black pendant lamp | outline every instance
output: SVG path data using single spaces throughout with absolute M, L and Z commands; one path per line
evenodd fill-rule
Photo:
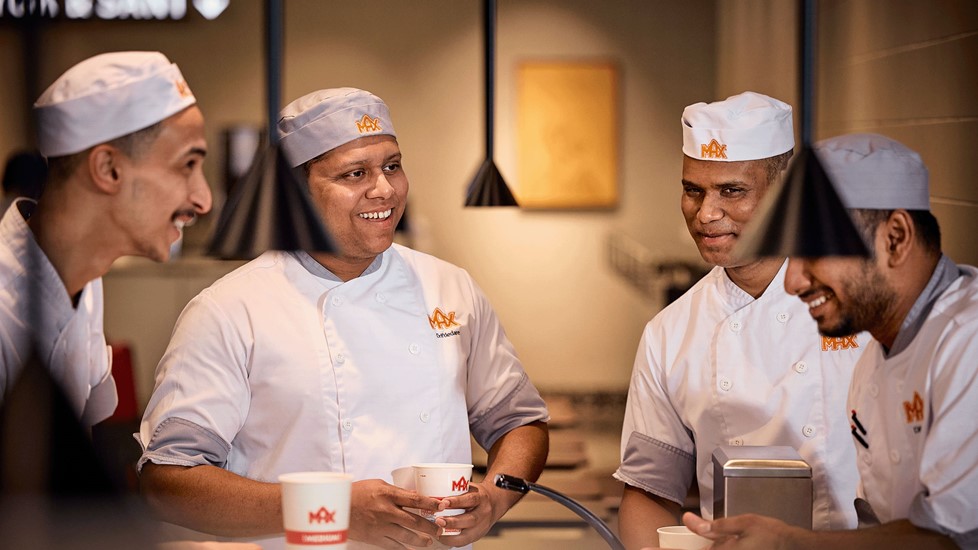
M 465 207 L 505 206 L 518 206 L 517 202 L 501 175 L 493 160 L 494 99 L 495 79 L 494 61 L 495 53 L 496 16 L 496 0 L 484 0 L 485 77 L 486 119 L 486 158 L 480 167 L 475 177 L 469 185 L 466 194 Z
M 743 259 L 792 256 L 796 257 L 851 256 L 869 257 L 869 250 L 812 147 L 814 45 L 816 0 L 802 0 L 801 27 L 801 84 L 802 94 L 801 125 L 802 147 L 792 160 L 782 183 L 767 195 L 736 249 L 734 254 Z
M 228 259 L 251 259 L 268 250 L 303 250 L 313 252 L 334 252 L 335 248 L 310 197 L 306 184 L 298 178 L 280 146 L 275 122 L 280 108 L 280 93 L 283 28 L 282 0 L 266 0 L 266 47 L 268 131 L 248 171 L 234 187 L 222 211 L 207 255 Z

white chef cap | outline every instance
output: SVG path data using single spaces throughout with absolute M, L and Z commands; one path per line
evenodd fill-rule
M 929 210 L 929 178 L 928 171 L 919 154 L 896 141 L 881 135 L 864 133 L 844 135 L 823 140 L 815 144 L 814 150 L 841 198 L 846 208 L 889 210 L 897 209 L 916 210 Z
M 794 138 L 791 106 L 778 100 L 758 93 L 747 91 L 710 104 L 700 102 L 686 107 L 682 115 L 683 137 L 683 153 L 693 159 L 715 161 L 743 161 L 764 159 L 777 156 L 794 148 Z
M 396 136 L 387 105 L 378 97 L 369 92 L 353 88 L 337 88 L 317 91 L 296 99 L 282 110 L 277 124 L 283 150 L 294 168 L 332 149 L 359 138 L 374 135 L 385 135 Z
M 45 157 L 56 157 L 77 153 L 95 145 L 144 129 L 171 116 L 194 104 L 196 100 L 176 65 L 170 62 L 162 53 L 129 51 L 100 54 L 80 62 L 61 75 L 40 97 L 34 105 L 39 131 L 39 150 Z

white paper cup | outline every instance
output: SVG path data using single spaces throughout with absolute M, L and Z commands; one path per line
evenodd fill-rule
M 346 550 L 349 524 L 351 488 L 353 476 L 348 474 L 325 472 L 297 472 L 280 475 L 278 479 L 281 484 L 284 526 L 286 533 L 286 547 L 290 550 L 302 550 L 317 549 Z
M 697 550 L 708 547 L 712 542 L 711 540 L 694 533 L 684 526 L 669 526 L 657 528 L 659 539 L 659 547 L 665 549 L 693 550 Z
M 425 463 L 413 465 L 416 489 L 419 494 L 440 499 L 447 497 L 461 495 L 468 491 L 473 465 L 469 464 L 447 463 Z M 430 521 L 434 521 L 436 517 L 455 516 L 464 513 L 465 509 L 447 509 L 442 511 L 420 510 L 420 514 Z M 444 529 L 442 536 L 458 535 L 461 531 L 457 529 Z

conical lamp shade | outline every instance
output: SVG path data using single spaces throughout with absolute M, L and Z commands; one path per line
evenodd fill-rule
M 229 259 L 251 259 L 268 250 L 303 250 L 313 252 L 334 252 L 335 248 L 323 224 L 318 211 L 312 203 L 305 185 L 298 180 L 279 145 L 275 144 L 260 147 L 251 168 L 234 188 L 223 210 L 208 252 L 209 255 Z
M 502 206 L 518 206 L 517 202 L 491 158 L 487 158 L 481 166 L 475 177 L 468 187 L 464 206 L 469 207 Z
M 804 146 L 791 164 L 781 185 L 771 191 L 765 198 L 734 252 L 735 256 L 743 260 L 765 257 L 780 257 L 869 256 L 869 251 L 814 151 L 808 146 Z

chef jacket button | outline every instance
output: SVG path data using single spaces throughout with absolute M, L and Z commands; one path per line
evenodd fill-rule
M 777 320 L 782 323 L 786 323 L 790 317 L 789 313 L 784 312 L 780 312 L 777 316 Z
M 742 323 L 740 321 L 734 320 L 729 323 L 729 329 L 734 332 L 740 332 L 743 327 Z
M 901 459 L 900 453 L 896 450 L 891 450 L 889 456 L 890 456 L 890 460 L 895 464 L 899 463 Z
M 733 384 L 730 380 L 725 378 L 721 378 L 719 381 L 719 386 L 722 390 L 726 391 L 730 390 Z
M 419 417 L 421 421 L 426 423 L 429 421 L 430 417 L 430 413 L 429 413 L 425 411 L 420 413 Z
M 342 365 L 345 361 L 346 359 L 344 354 L 342 353 L 337 353 L 335 359 L 335 363 L 336 361 L 337 365 Z
M 342 423 L 342 428 L 346 431 L 351 431 L 353 427 L 353 424 L 351 420 L 344 420 Z
M 381 292 L 379 292 L 375 294 L 375 298 L 377 302 L 382 303 L 386 303 L 387 299 L 386 295 Z
M 740 438 L 736 438 L 730 441 L 731 445 L 736 446 L 742 446 L 744 441 Z
M 806 425 L 802 427 L 802 432 L 805 437 L 810 438 L 814 436 L 816 432 L 816 430 L 814 426 L 810 425 Z
M 408 348 L 409 352 L 414 355 L 418 355 L 419 354 L 421 350 L 421 346 L 419 344 L 415 343 L 411 343 Z
M 804 361 L 798 361 L 793 365 L 793 369 L 799 374 L 807 372 L 808 367 L 807 363 Z
M 872 465 L 872 456 L 869 452 L 865 452 L 860 454 L 862 454 L 863 461 L 868 465 Z
M 877 397 L 879 393 L 879 389 L 878 385 L 872 383 L 869 387 L 869 393 L 870 393 L 872 397 Z
M 340 295 L 335 295 L 337 296 L 333 296 L 331 301 L 334 306 L 341 306 L 344 302 L 344 297 Z

